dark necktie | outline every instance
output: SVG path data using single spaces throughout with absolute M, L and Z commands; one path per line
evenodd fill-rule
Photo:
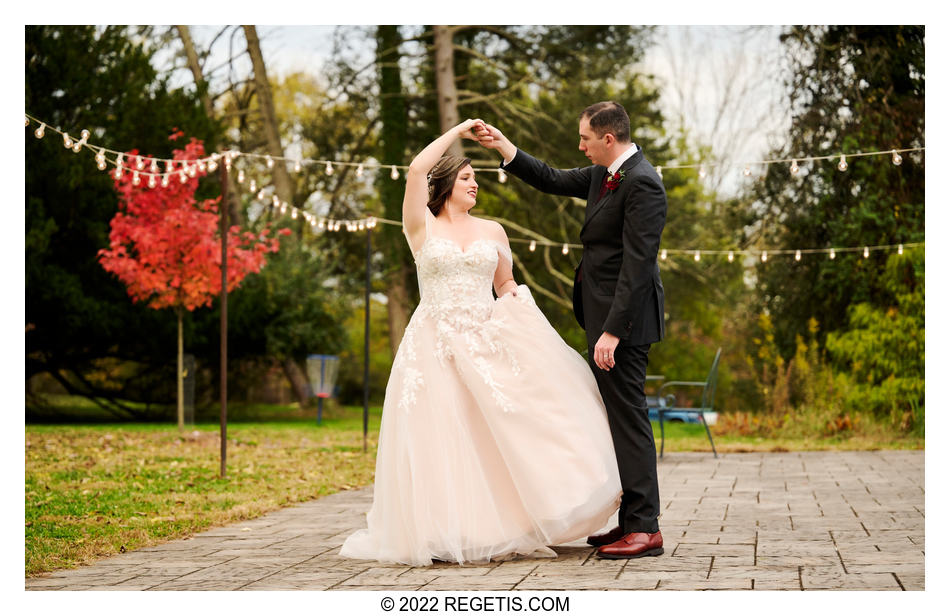
M 598 200 L 602 199 L 605 195 L 607 191 L 607 182 L 609 177 L 610 177 L 609 173 L 605 174 L 603 182 L 600 189 Z

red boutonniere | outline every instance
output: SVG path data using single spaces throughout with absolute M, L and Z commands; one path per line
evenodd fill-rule
M 623 179 L 625 174 L 624 170 L 619 170 L 612 175 L 608 176 L 606 181 L 607 189 L 611 191 L 616 190 Z

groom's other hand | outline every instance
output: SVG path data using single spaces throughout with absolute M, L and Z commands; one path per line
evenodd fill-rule
M 603 332 L 596 344 L 594 350 L 594 361 L 597 366 L 603 370 L 608 371 L 615 365 L 614 353 L 619 342 L 619 338 L 608 332 Z

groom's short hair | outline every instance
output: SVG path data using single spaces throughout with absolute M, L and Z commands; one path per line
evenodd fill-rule
M 608 132 L 613 134 L 619 142 L 625 143 L 631 140 L 629 116 L 621 104 L 611 101 L 602 101 L 589 106 L 580 114 L 579 119 L 587 117 L 591 128 L 600 138 Z

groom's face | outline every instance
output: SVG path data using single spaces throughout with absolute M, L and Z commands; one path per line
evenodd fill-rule
M 589 119 L 585 116 L 580 119 L 579 126 L 580 141 L 579 145 L 579 149 L 590 159 L 593 164 L 607 166 L 613 161 L 607 159 L 607 150 L 606 137 L 608 133 L 605 133 L 603 137 L 599 137 L 591 128 L 589 123 Z

